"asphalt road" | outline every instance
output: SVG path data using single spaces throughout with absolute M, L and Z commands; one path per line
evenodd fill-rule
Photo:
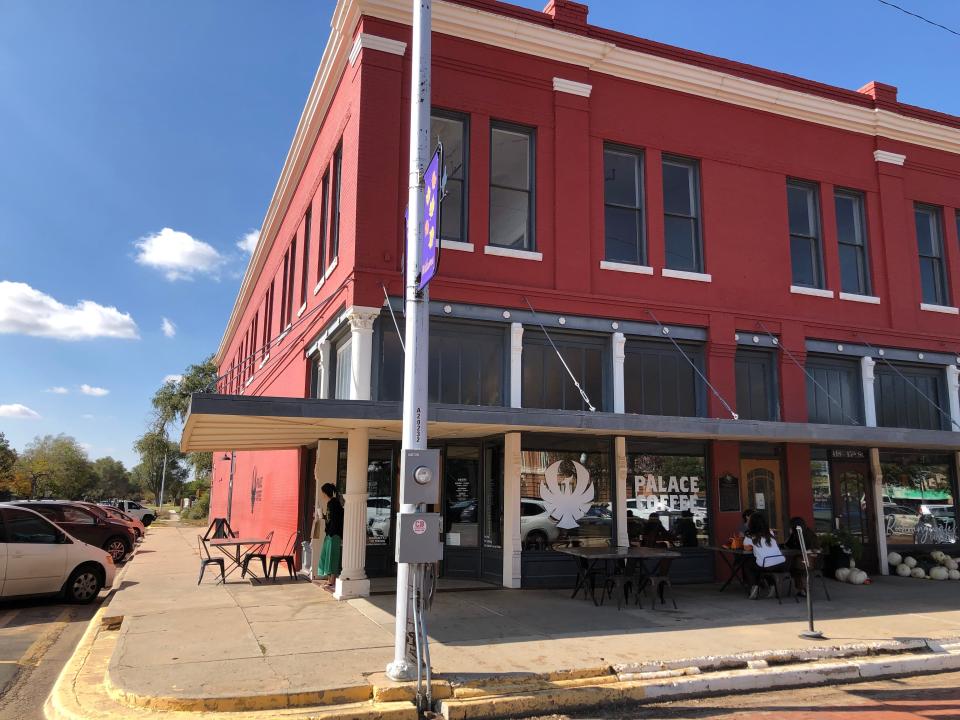
M 905 720 L 960 718 L 960 673 L 945 673 L 874 682 L 738 695 L 659 704 L 609 708 L 580 714 L 551 716 L 551 720 L 699 720 L 714 718 L 729 720 Z
M 43 705 L 62 668 L 68 660 L 100 603 L 99 599 L 88 605 L 72 605 L 53 600 L 33 600 L 0 602 L 0 720 L 44 720 Z

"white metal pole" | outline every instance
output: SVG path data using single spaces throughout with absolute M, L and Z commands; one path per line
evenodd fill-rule
M 157 510 L 158 516 L 162 508 L 164 491 L 165 487 L 165 477 L 167 465 L 167 453 L 165 452 L 162 471 L 160 494 L 159 495 L 159 501 Z
M 425 289 L 419 297 L 416 288 L 421 258 L 419 239 L 423 222 L 423 196 L 422 175 L 429 160 L 429 145 L 431 98 L 431 0 L 413 0 L 411 75 L 408 216 L 406 232 L 405 305 L 405 345 L 402 450 L 427 448 L 428 293 Z M 394 659 L 386 668 L 387 676 L 394 680 L 406 680 L 411 678 L 416 656 L 411 656 L 412 644 L 410 564 L 400 563 L 397 568 L 397 582 Z M 417 507 L 404 501 L 401 481 L 400 512 L 413 512 Z M 401 480 L 405 475 L 405 452 L 401 452 Z
M 226 522 L 229 527 L 232 517 L 233 487 L 234 483 L 235 455 L 235 451 L 231 451 L 230 464 L 230 470 L 228 486 L 227 513 Z

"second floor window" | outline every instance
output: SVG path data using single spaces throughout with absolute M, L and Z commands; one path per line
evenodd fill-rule
M 490 198 L 489 241 L 491 245 L 520 250 L 535 250 L 533 213 L 534 177 L 534 138 L 532 130 L 504 124 L 494 123 L 491 128 Z
M 301 305 L 305 305 L 307 302 L 309 287 L 309 253 L 312 239 L 311 237 L 312 227 L 312 204 L 307 207 L 304 220 L 304 244 L 301 279 Z
M 323 280 L 326 266 L 328 228 L 328 205 L 330 178 L 329 169 L 324 174 L 321 181 L 320 196 L 320 220 L 318 250 L 318 283 Z
M 864 199 L 862 193 L 846 190 L 838 190 L 835 194 L 835 204 L 841 280 L 841 291 L 861 295 L 870 295 L 870 278 L 866 247 L 866 229 L 864 215 Z
M 787 193 L 792 273 L 792 285 L 823 289 L 822 255 L 820 231 L 818 195 L 816 184 L 790 180 L 787 184 Z
M 922 303 L 942 306 L 948 304 L 948 293 L 944 265 L 941 216 L 940 208 L 918 204 L 915 207 L 915 221 L 918 249 L 922 296 Z
M 431 119 L 431 138 L 439 137 L 443 147 L 443 157 L 446 175 L 446 185 L 442 205 L 440 236 L 444 239 L 463 242 L 467 241 L 466 223 L 467 219 L 466 206 L 466 191 L 468 144 L 468 123 L 465 116 L 436 110 Z
M 339 145 L 334 153 L 333 164 L 333 189 L 330 212 L 331 220 L 330 238 L 331 244 L 328 262 L 333 263 L 338 257 L 340 234 L 340 210 L 342 183 L 342 145 Z
M 646 264 L 643 200 L 643 153 L 607 145 L 604 150 L 604 187 L 605 257 L 607 261 L 642 265 Z
M 289 253 L 289 259 L 286 289 L 287 293 L 285 301 L 286 325 L 289 326 L 293 321 L 293 306 L 294 292 L 297 249 L 297 239 L 295 235 L 291 242 Z
M 665 266 L 669 269 L 702 273 L 704 269 L 701 233 L 699 165 L 695 160 L 664 155 L 662 165 L 664 214 Z

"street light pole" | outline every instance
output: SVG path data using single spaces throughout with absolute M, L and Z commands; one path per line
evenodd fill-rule
M 165 452 L 162 470 L 161 485 L 159 497 L 159 501 L 157 511 L 158 517 L 161 510 L 162 510 L 163 498 L 165 486 L 165 479 L 167 464 L 167 452 Z
M 429 160 L 429 145 L 431 98 L 431 0 L 413 0 L 411 71 L 408 216 L 406 229 L 405 306 L 405 339 L 402 441 L 401 463 L 406 464 L 406 450 L 421 450 L 427 448 L 427 382 L 429 299 L 427 289 L 418 292 L 417 288 L 421 259 L 420 235 L 424 221 L 422 176 Z M 394 680 L 410 680 L 416 665 L 412 641 L 414 633 L 410 601 L 412 593 L 409 563 L 399 563 L 397 569 L 397 580 L 394 659 L 386 668 L 387 676 Z M 416 506 L 405 501 L 401 482 L 400 513 L 415 512 Z M 406 467 L 401 467 L 401 478 L 406 476 Z

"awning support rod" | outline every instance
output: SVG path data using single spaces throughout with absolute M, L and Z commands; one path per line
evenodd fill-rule
M 534 320 L 539 326 L 557 355 L 590 411 L 595 413 L 596 409 L 572 372 L 550 336 L 544 325 L 541 323 L 537 314 L 529 300 L 524 296 L 523 298 L 530 310 Z
M 403 352 L 406 353 L 404 338 L 404 336 L 401 332 L 386 288 L 382 281 L 380 286 L 382 287 L 387 307 L 389 311 L 399 339 Z

